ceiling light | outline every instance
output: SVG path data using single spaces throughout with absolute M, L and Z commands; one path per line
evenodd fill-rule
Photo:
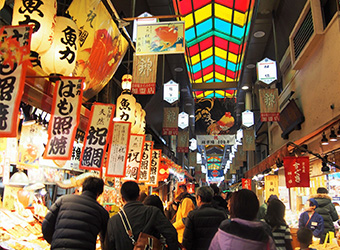
M 327 138 L 325 132 L 323 132 L 321 141 L 321 145 L 328 145 L 329 143 Z
M 248 90 L 249 88 L 249 86 L 247 85 L 245 85 L 240 88 L 243 90 Z
M 177 72 L 182 72 L 183 70 L 183 68 L 181 67 L 178 67 L 174 68 L 174 71 Z
M 254 33 L 254 37 L 257 38 L 261 38 L 265 36 L 265 32 L 261 31 L 258 31 Z
M 324 173 L 329 173 L 330 171 L 330 169 L 328 165 L 324 160 L 322 163 L 322 166 L 321 171 Z
M 188 106 L 192 106 L 192 103 L 187 103 L 184 105 Z
M 334 127 L 331 127 L 331 132 L 329 137 L 330 139 L 328 140 L 335 142 L 333 141 L 337 141 L 337 135 L 336 135 Z
M 188 89 L 187 88 L 183 88 L 182 87 L 181 92 L 188 92 Z
M 195 118 L 195 115 L 191 115 L 188 117 L 192 118 Z
M 255 68 L 255 64 L 248 64 L 246 67 L 246 68 L 251 69 Z

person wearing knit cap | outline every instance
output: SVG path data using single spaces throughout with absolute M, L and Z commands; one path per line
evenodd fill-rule
M 312 230 L 314 236 L 318 238 L 321 238 L 324 232 L 324 222 L 322 216 L 316 212 L 315 211 L 318 206 L 319 206 L 317 201 L 313 198 L 309 198 L 309 206 L 306 210 L 306 211 L 301 214 L 299 218 L 299 228 L 304 228 L 304 227 L 308 228 Z
M 311 195 L 311 198 L 313 198 L 317 201 L 318 205 L 318 206 L 315 211 L 316 212 L 322 216 L 324 221 L 324 232 L 321 238 L 321 243 L 323 243 L 325 239 L 326 235 L 329 231 L 335 232 L 335 228 L 333 222 L 338 220 L 338 215 L 335 208 L 334 204 L 332 202 L 332 198 L 328 195 L 328 191 L 327 189 L 323 187 L 319 187 L 317 190 L 317 194 L 313 195 Z

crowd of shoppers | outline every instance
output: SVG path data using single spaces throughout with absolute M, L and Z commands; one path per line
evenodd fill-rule
M 123 205 L 120 212 L 110 218 L 108 212 L 97 202 L 97 198 L 102 194 L 104 186 L 103 180 L 96 177 L 89 177 L 83 182 L 81 194 L 63 195 L 51 207 L 42 224 L 43 237 L 51 244 L 51 249 L 70 249 L 96 250 L 96 239 L 99 234 L 102 250 L 128 250 L 136 249 L 134 244 L 141 232 L 151 235 L 159 239 L 165 248 L 169 250 L 230 250 L 234 249 L 241 250 L 251 249 L 256 250 L 292 250 L 292 237 L 288 226 L 285 220 L 285 206 L 277 196 L 271 196 L 263 206 L 264 210 L 259 212 L 259 201 L 254 191 L 243 189 L 233 193 L 227 192 L 221 193 L 217 185 L 199 187 L 195 195 L 189 194 L 186 189 L 185 185 L 179 187 L 177 195 L 164 212 L 163 203 L 159 196 L 140 193 L 139 185 L 132 181 L 127 181 L 122 184 L 120 192 Z M 325 188 L 319 188 L 316 195 L 312 195 L 308 200 L 308 205 L 305 210 L 300 216 L 297 236 L 300 243 L 301 249 L 307 249 L 312 242 L 313 235 L 320 238 L 320 242 L 323 242 L 327 233 L 334 230 L 333 221 L 338 221 L 338 215 Z M 130 229 L 125 228 L 128 222 Z M 171 207 L 171 217 L 169 212 Z

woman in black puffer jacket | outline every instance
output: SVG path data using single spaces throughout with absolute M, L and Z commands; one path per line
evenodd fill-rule
M 320 243 L 323 243 L 325 239 L 326 235 L 329 231 L 335 232 L 333 221 L 337 221 L 338 219 L 338 215 L 337 213 L 334 205 L 331 198 L 328 194 L 327 188 L 321 187 L 317 189 L 317 194 L 315 195 L 311 195 L 311 198 L 314 198 L 317 202 L 319 206 L 315 209 L 315 212 L 319 214 L 323 217 L 324 223 L 324 232 L 320 240 Z

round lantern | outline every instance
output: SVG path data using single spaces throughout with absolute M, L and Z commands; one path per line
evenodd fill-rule
M 31 194 L 30 192 L 23 189 L 21 189 L 17 192 L 17 196 L 20 203 L 25 207 L 27 207 L 29 204 Z
M 132 75 L 128 74 L 124 74 L 126 75 L 123 75 L 122 79 L 122 83 L 121 85 L 123 90 L 131 90 L 132 82 Z
M 4 6 L 5 2 L 5 0 L 0 0 L 0 8 L 1 10 Z
M 76 64 L 77 50 L 79 46 L 78 35 L 78 30 L 77 26 L 74 21 L 68 18 L 59 16 L 56 19 L 56 23 L 54 36 L 52 45 L 46 52 L 41 55 L 41 65 L 43 70 L 48 74 L 57 74 L 66 76 L 70 75 L 73 71 Z
M 140 103 L 136 102 L 135 120 L 134 124 L 131 129 L 131 133 L 138 134 L 140 130 L 142 119 L 142 105 L 141 107 Z
M 142 109 L 142 114 L 141 119 L 140 126 L 138 134 L 145 134 L 146 122 L 146 118 L 145 120 L 146 113 L 144 109 Z
M 31 40 L 31 50 L 36 52 L 40 54 L 46 51 L 51 47 L 53 38 L 55 24 L 56 20 L 57 6 L 57 0 L 42 0 L 36 1 L 16 0 L 14 1 L 13 12 L 12 25 L 34 24 L 33 32 Z

